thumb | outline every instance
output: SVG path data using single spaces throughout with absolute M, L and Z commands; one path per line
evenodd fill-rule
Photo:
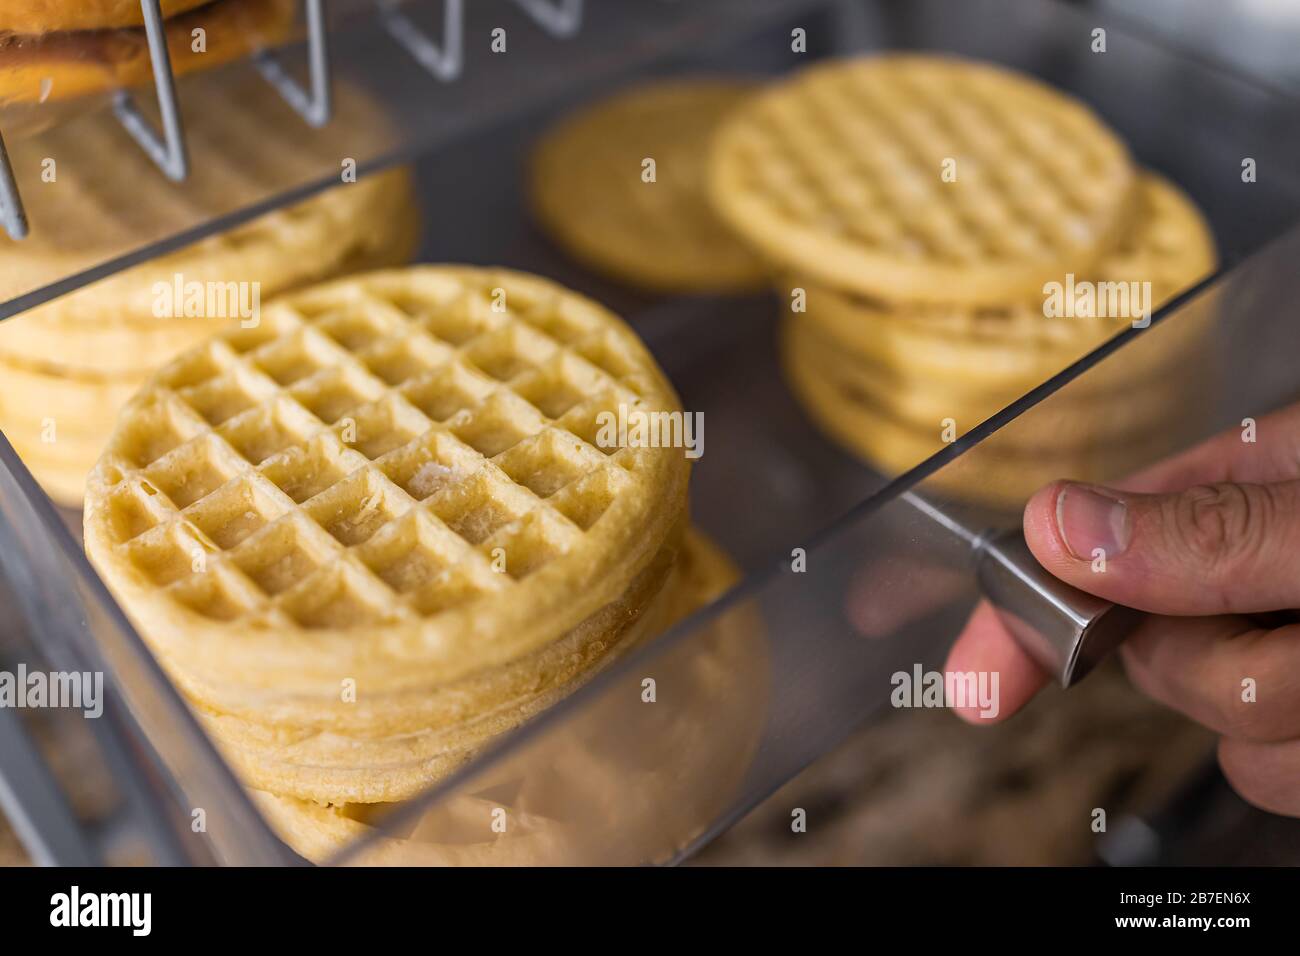
M 1167 616 L 1257 612 L 1300 607 L 1300 481 L 1265 484 L 1223 483 L 1197 486 L 1172 494 L 1141 494 L 1085 484 L 1057 482 L 1037 492 L 1025 508 L 1024 525 L 1027 542 L 1044 568 L 1075 586 L 1112 601 Z

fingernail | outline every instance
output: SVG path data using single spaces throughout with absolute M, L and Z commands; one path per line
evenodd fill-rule
M 1124 502 L 1104 489 L 1080 484 L 1067 484 L 1058 495 L 1056 513 L 1059 531 L 1068 549 L 1074 557 L 1084 560 L 1094 560 L 1099 548 L 1105 558 L 1111 558 L 1122 554 L 1129 544 L 1131 530 L 1127 508 Z

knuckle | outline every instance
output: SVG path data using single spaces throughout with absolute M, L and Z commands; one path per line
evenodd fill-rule
M 1176 545 L 1199 567 L 1211 574 L 1222 573 L 1238 567 L 1256 553 L 1262 544 L 1276 509 L 1269 486 L 1246 486 L 1228 483 L 1194 486 L 1170 499 L 1169 525 L 1173 530 Z

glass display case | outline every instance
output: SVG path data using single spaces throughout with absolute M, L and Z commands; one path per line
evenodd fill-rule
M 190 138 L 188 179 L 167 186 L 175 200 L 139 209 L 115 189 L 135 177 L 164 175 L 114 117 L 111 98 L 44 124 L 24 118 L 5 134 L 33 243 L 50 224 L 95 214 L 114 220 L 109 240 L 60 257 L 57 270 L 15 277 L 0 293 L 5 318 L 202 237 L 338 184 L 341 161 L 365 176 L 398 163 L 413 164 L 427 221 L 418 260 L 502 265 L 550 276 L 607 304 L 641 334 L 689 408 L 707 421 L 708 451 L 693 468 L 691 515 L 741 566 L 744 580 L 727 595 L 623 659 L 419 798 L 362 820 L 367 834 L 337 857 L 337 863 L 675 863 L 695 851 L 889 705 L 892 674 L 937 667 L 980 593 L 969 543 L 944 520 L 979 531 L 1016 525 L 1016 503 L 978 504 L 952 490 L 1013 485 L 1021 449 L 1037 435 L 1083 427 L 1099 389 L 1148 401 L 1141 384 L 1154 368 L 1187 398 L 1165 413 L 1155 439 L 1098 454 L 1091 478 L 1110 479 L 1298 397 L 1295 260 L 1300 251 L 1300 104 L 1285 91 L 1177 47 L 1111 9 L 1049 0 L 741 0 L 578 2 L 437 0 L 400 5 L 340 3 L 274 55 L 281 79 L 292 74 L 309 113 L 309 60 L 323 30 L 335 92 L 329 121 L 315 128 L 267 82 L 267 66 L 246 60 L 176 80 L 177 104 Z M 1008 406 L 897 477 L 881 475 L 825 438 L 789 392 L 777 351 L 785 295 L 649 296 L 587 272 L 546 240 L 528 215 L 524 166 L 540 131 L 573 107 L 645 78 L 705 73 L 761 78 L 800 68 L 816 58 L 897 49 L 941 51 L 1016 67 L 1084 100 L 1126 139 L 1138 162 L 1178 182 L 1204 210 L 1220 254 L 1219 270 L 1157 311 L 1149 328 L 1127 330 L 1062 368 Z M 5 664 L 105 673 L 103 721 L 0 713 L 0 803 L 38 860 L 56 862 L 301 863 L 273 834 L 83 556 L 77 514 L 51 504 L 8 444 L 0 441 L 0 591 L 6 607 Z M 246 144 L 203 124 L 210 110 L 258 111 L 283 133 L 283 157 L 231 178 Z M 77 190 L 42 191 L 41 158 L 53 155 Z M 484 829 L 485 814 L 501 807 L 516 821 L 504 832 Z M 510 35 L 509 55 L 493 55 L 487 40 L 498 26 Z M 111 174 L 83 152 L 90 144 L 117 157 Z M 1239 175 L 1246 156 L 1261 170 L 1253 183 Z M 807 52 L 792 51 L 793 29 L 806 30 Z M 1108 31 L 1105 53 L 1091 49 L 1096 27 Z

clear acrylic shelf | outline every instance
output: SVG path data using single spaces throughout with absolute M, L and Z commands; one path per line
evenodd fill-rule
M 6 293 L 5 315 L 336 182 L 341 155 L 356 159 L 362 171 L 413 160 L 429 218 L 421 259 L 507 265 L 548 274 L 607 303 L 628 318 L 650 345 L 691 410 L 706 414 L 708 445 L 692 479 L 694 520 L 736 558 L 747 577 L 730 595 L 627 658 L 422 798 L 374 820 L 373 836 L 344 854 L 339 862 L 632 863 L 680 860 L 886 705 L 893 671 L 937 665 L 976 596 L 964 551 L 899 496 L 912 488 L 977 524 L 1015 518 L 968 508 L 947 490 L 1005 481 L 1017 436 L 1078 428 L 1090 390 L 1136 388 L 1153 367 L 1192 397 L 1155 440 L 1094 460 L 1096 477 L 1113 476 L 1295 397 L 1297 256 L 1300 252 L 1300 109 L 1290 96 L 1182 52 L 1093 10 L 1048 0 L 920 0 L 908 4 L 716 0 L 587 4 L 578 34 L 557 40 L 514 3 L 467 3 L 465 37 L 486 37 L 492 25 L 507 26 L 512 54 L 493 59 L 485 44 L 468 43 L 460 79 L 439 83 L 389 35 L 393 21 L 366 14 L 329 39 L 339 95 L 333 123 L 314 133 L 276 98 L 297 149 L 291 160 L 241 184 L 204 170 L 221 152 L 194 152 L 194 174 L 164 216 L 123 229 L 113 250 Z M 586 273 L 546 242 L 526 217 L 522 167 L 535 136 L 566 109 L 636 78 L 682 72 L 775 73 L 808 63 L 790 51 L 789 28 L 806 27 L 812 56 L 887 48 L 938 49 L 1015 65 L 1085 99 L 1127 139 L 1139 161 L 1178 181 L 1206 211 L 1219 247 L 1222 270 L 1162 309 L 1150 329 L 1128 331 L 1072 365 L 901 478 L 889 482 L 827 441 L 807 419 L 782 382 L 775 339 L 781 304 L 776 296 L 674 299 L 645 296 Z M 33 573 L 54 590 L 40 609 L 18 602 L 33 659 L 63 644 L 109 669 L 121 714 L 110 735 L 135 762 L 141 804 L 113 795 L 119 815 L 141 828 L 140 804 L 171 824 L 142 838 L 158 858 L 256 863 L 294 859 L 269 833 L 89 568 L 56 516 L 5 447 L 13 479 L 0 472 L 0 524 L 15 541 L 2 568 L 12 590 L 29 587 Z M 265 81 L 238 66 L 181 82 L 182 108 Z M 416 2 L 401 11 L 434 35 L 443 6 Z M 43 147 L 38 137 L 12 144 L 20 174 Z M 87 114 L 48 132 L 72 150 Z M 194 807 L 207 807 L 207 837 L 191 838 L 187 821 Z M 1098 23 L 1109 28 L 1107 54 L 1092 54 L 1087 38 Z M 489 829 L 496 807 L 518 824 L 503 835 Z M 1241 159 L 1257 159 L 1259 181 L 1241 182 Z M 646 677 L 657 681 L 657 703 L 640 699 Z M 807 557 L 806 571 L 791 570 L 796 548 Z M 56 223 L 76 213 L 55 207 Z M 50 617 L 49 606 L 79 610 Z

